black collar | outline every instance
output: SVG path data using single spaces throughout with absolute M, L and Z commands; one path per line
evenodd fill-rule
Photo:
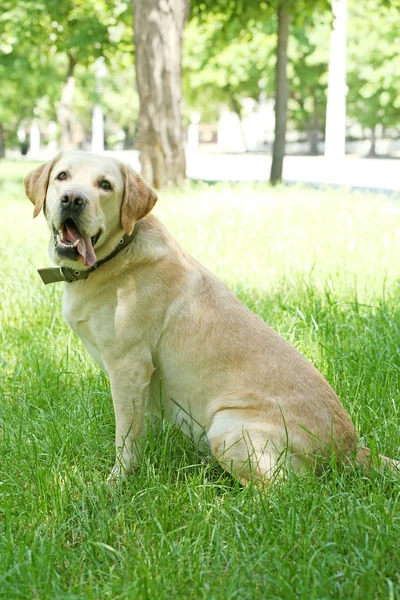
M 63 281 L 69 283 L 81 280 L 87 279 L 92 272 L 96 270 L 102 265 L 110 260 L 130 243 L 139 231 L 141 223 L 139 220 L 135 225 L 133 232 L 129 235 L 125 234 L 119 241 L 115 249 L 106 257 L 98 262 L 87 270 L 81 271 L 68 267 L 54 267 L 38 269 L 38 272 L 42 280 L 45 285 L 52 283 Z

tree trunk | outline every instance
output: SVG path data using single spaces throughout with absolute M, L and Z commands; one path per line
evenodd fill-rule
M 371 128 L 370 133 L 370 148 L 367 156 L 371 158 L 376 157 L 376 126 L 375 126 Z
M 189 0 L 132 0 L 134 16 L 134 37 L 136 56 L 136 76 L 140 103 L 139 118 L 139 133 L 138 137 L 142 175 L 150 185 L 160 189 L 170 180 L 180 186 L 184 181 L 186 169 L 181 118 L 182 91 L 181 72 L 182 43 L 183 33 L 189 10 Z
M 134 148 L 136 134 L 135 129 L 129 126 L 124 126 L 123 129 L 125 136 L 123 143 L 123 149 L 126 150 L 130 150 Z
M 0 159 L 5 157 L 5 148 L 4 131 L 3 126 L 0 122 Z
M 76 61 L 70 54 L 68 57 L 69 61 L 67 79 L 62 90 L 60 102 L 57 113 L 58 122 L 61 128 L 61 149 L 64 150 L 74 149 L 75 145 L 74 140 L 74 127 L 75 121 L 72 109 L 72 105 L 75 83 L 74 70 L 76 65 Z
M 286 4 L 286 0 L 284 0 L 279 4 L 278 11 L 278 29 L 277 52 L 275 89 L 275 134 L 273 148 L 273 158 L 272 162 L 270 180 L 273 185 L 282 180 L 283 163 L 285 149 L 287 118 L 288 91 L 287 68 L 287 49 L 289 33 L 290 17 Z
M 313 110 L 312 119 L 309 120 L 307 130 L 307 135 L 309 143 L 309 154 L 314 156 L 319 154 L 318 149 L 319 120 L 318 109 L 318 103 L 314 92 L 313 97 Z

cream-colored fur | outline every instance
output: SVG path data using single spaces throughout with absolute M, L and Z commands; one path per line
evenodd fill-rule
M 358 449 L 359 439 L 351 420 L 334 392 L 319 372 L 298 352 L 239 301 L 221 281 L 182 249 L 156 217 L 147 214 L 156 202 L 156 195 L 133 170 L 113 159 L 82 153 L 64 153 L 32 172 L 25 180 L 27 195 L 35 205 L 35 216 L 44 207 L 50 229 L 60 227 L 60 198 L 66 189 L 82 190 L 89 199 L 84 216 L 84 229 L 92 235 L 101 230 L 95 249 L 98 261 L 107 256 L 116 246 L 124 231 L 131 232 L 137 220 L 141 218 L 139 233 L 127 247 L 83 281 L 64 284 L 63 314 L 67 322 L 80 337 L 88 351 L 110 378 L 116 421 L 116 462 L 113 473 L 128 472 L 140 463 L 140 440 L 144 429 L 146 412 L 165 415 L 196 440 L 206 433 L 212 451 L 223 467 L 246 483 L 253 478 L 264 480 L 273 477 L 282 458 L 289 458 L 295 470 L 313 461 L 314 454 L 329 455 L 333 452 L 345 461 L 354 451 L 360 463 L 369 463 L 368 449 Z M 57 264 L 84 270 L 82 261 L 58 260 L 52 233 L 49 245 L 50 258 Z M 107 193 L 97 186 L 102 177 L 112 182 L 113 190 Z M 68 181 L 58 181 L 55 177 L 61 170 L 68 173 Z

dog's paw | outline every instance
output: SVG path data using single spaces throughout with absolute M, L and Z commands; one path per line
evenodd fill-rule
M 121 461 L 117 460 L 109 475 L 106 480 L 109 485 L 115 485 L 120 482 L 126 480 L 127 477 L 139 468 L 137 464 L 124 465 Z
M 116 485 L 127 478 L 128 473 L 119 462 L 115 464 L 107 478 L 106 482 L 109 485 L 115 486 Z

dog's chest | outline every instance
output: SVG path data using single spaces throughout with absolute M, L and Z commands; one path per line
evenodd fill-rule
M 102 359 L 101 352 L 99 345 L 93 335 L 91 335 L 87 323 L 82 322 L 78 322 L 73 329 L 81 339 L 86 349 L 98 365 L 105 371 L 107 370 Z
M 92 306 L 90 311 L 85 303 L 66 294 L 63 303 L 63 315 L 66 322 L 81 339 L 86 349 L 95 361 L 102 369 L 106 371 L 102 357 L 102 348 L 104 349 L 105 340 L 113 333 L 108 331 L 112 318 L 107 314 L 99 314 L 99 310 Z M 103 309 L 100 313 L 109 313 Z

